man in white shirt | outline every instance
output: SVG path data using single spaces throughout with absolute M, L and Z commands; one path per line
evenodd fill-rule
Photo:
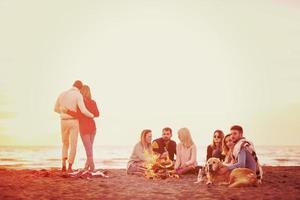
M 56 102 L 54 110 L 60 114 L 61 122 L 61 130 L 63 146 L 62 149 L 62 171 L 66 171 L 66 161 L 68 160 L 69 165 L 68 166 L 68 172 L 72 172 L 72 167 L 76 154 L 77 145 L 77 141 L 79 129 L 79 123 L 77 119 L 63 112 L 64 109 L 68 109 L 76 112 L 78 107 L 82 113 L 88 117 L 92 118 L 95 116 L 88 111 L 85 105 L 83 100 L 83 96 L 81 95 L 80 90 L 83 84 L 78 80 L 74 82 L 74 83 L 72 88 L 60 94 Z M 68 155 L 69 147 L 70 147 L 69 157 Z

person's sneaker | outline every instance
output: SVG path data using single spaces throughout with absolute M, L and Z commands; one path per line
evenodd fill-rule
M 66 172 L 66 166 L 62 166 L 62 172 Z

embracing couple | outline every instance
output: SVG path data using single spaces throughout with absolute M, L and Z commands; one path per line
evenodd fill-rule
M 61 133 L 63 146 L 62 149 L 62 171 L 65 172 L 72 172 L 72 166 L 74 162 L 76 154 L 78 133 L 80 130 L 80 135 L 85 149 L 87 158 L 85 165 L 85 170 L 93 171 L 95 168 L 93 157 L 93 145 L 94 139 L 96 132 L 96 126 L 93 117 L 99 117 L 99 113 L 96 102 L 91 98 L 91 92 L 89 86 L 83 85 L 81 81 L 77 80 L 70 89 L 60 94 L 56 102 L 54 110 L 60 114 L 61 124 Z M 67 161 L 68 163 L 68 170 L 67 168 Z

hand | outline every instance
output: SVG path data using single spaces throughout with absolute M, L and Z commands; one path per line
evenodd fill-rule
M 189 165 L 187 163 L 183 163 L 182 167 L 188 167 Z
M 223 162 L 224 167 L 225 166 L 229 166 L 229 163 L 227 163 Z
M 167 158 L 168 154 L 168 152 L 163 152 L 165 153 L 161 154 L 161 158 Z
M 64 107 L 60 107 L 60 112 L 63 113 L 67 113 L 68 112 L 68 108 Z

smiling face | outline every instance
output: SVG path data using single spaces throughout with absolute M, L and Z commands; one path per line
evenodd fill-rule
M 152 140 L 152 132 L 148 132 L 145 137 L 145 139 L 146 143 L 150 144 Z
M 213 158 L 215 157 L 208 159 L 207 164 L 208 171 L 214 172 L 218 170 L 220 166 L 221 163 L 219 159 L 217 158 Z
M 234 145 L 233 140 L 232 142 L 231 136 L 229 136 L 225 138 L 225 145 L 226 145 L 228 149 L 232 149 Z

